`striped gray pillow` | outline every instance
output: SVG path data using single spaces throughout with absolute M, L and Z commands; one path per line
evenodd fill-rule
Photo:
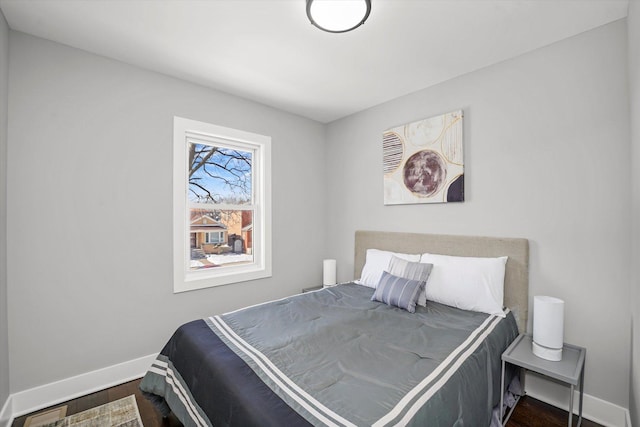
M 375 301 L 386 303 L 388 305 L 398 307 L 406 310 L 411 313 L 415 312 L 417 300 L 421 292 L 425 285 L 425 281 L 408 279 L 396 276 L 384 271 L 379 283 L 371 299 Z
M 413 280 L 418 280 L 423 281 L 426 283 L 433 268 L 433 264 L 416 262 L 411 262 L 395 256 L 392 256 L 387 271 L 393 275 Z

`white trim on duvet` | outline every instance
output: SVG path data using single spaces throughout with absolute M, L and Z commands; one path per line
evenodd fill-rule
M 188 393 L 181 382 L 177 377 L 173 369 L 170 368 L 168 363 L 158 359 L 157 358 L 149 369 L 149 371 L 164 377 L 166 383 L 170 385 L 174 393 L 181 402 L 183 406 L 194 423 L 197 425 L 205 427 L 207 426 L 207 422 L 201 417 L 199 412 L 195 405 L 190 398 Z
M 390 422 L 402 412 L 418 394 L 423 393 L 420 397 L 411 407 L 400 421 L 396 425 L 406 425 L 424 403 L 428 401 L 446 382 L 457 370 L 462 363 L 471 355 L 503 318 L 496 316 L 489 316 L 477 329 L 473 331 L 465 341 L 460 345 L 431 373 L 401 399 L 399 403 L 388 413 L 372 425 L 378 427 L 385 425 Z M 443 376 L 424 392 L 424 390 L 436 377 L 446 370 Z M 467 349 L 459 359 L 455 360 L 456 358 L 466 347 Z
M 357 427 L 355 425 L 334 412 L 315 399 L 292 381 L 281 371 L 263 354 L 245 341 L 240 337 L 218 316 L 214 316 L 209 318 L 214 325 L 240 350 L 254 361 L 262 371 L 277 384 L 280 389 L 308 411 L 315 417 L 329 426 L 333 426 L 338 427 L 337 422 L 343 425 L 351 427 Z M 327 418 L 328 417 L 333 418 L 333 421 Z
M 157 353 L 78 375 L 55 382 L 46 384 L 9 395 L 0 412 L 0 427 L 9 427 L 15 418 L 62 402 L 132 380 L 143 376 L 146 371 L 156 360 Z M 609 427 L 632 427 L 628 409 L 585 393 L 584 400 L 583 417 Z M 557 407 L 566 409 L 567 405 L 555 397 L 554 391 L 548 389 L 554 385 L 533 387 L 532 381 L 527 381 L 527 393 L 534 397 Z M 562 395 L 569 395 L 565 387 Z M 577 403 L 573 408 L 577 410 Z

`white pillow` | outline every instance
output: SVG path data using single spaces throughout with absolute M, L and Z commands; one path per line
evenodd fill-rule
M 421 256 L 418 254 L 407 254 L 397 253 L 375 249 L 368 249 L 366 253 L 366 261 L 362 271 L 361 278 L 354 282 L 372 288 L 376 288 L 382 276 L 383 272 L 388 269 L 392 256 L 395 256 L 411 262 L 419 262 Z
M 505 317 L 503 309 L 505 268 L 508 257 L 489 258 L 461 257 L 424 253 L 419 262 L 433 264 L 432 270 L 425 287 L 425 292 L 420 296 L 418 304 L 426 304 L 426 299 L 466 310 L 475 311 Z

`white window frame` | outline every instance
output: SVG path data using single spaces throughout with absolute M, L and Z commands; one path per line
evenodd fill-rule
M 271 137 L 179 117 L 174 117 L 174 154 L 173 209 L 174 294 L 176 293 L 265 278 L 272 276 L 271 213 Z M 189 142 L 195 140 L 214 142 L 253 152 L 252 173 L 253 209 L 253 263 L 198 270 L 190 270 L 190 222 L 188 192 L 188 152 Z

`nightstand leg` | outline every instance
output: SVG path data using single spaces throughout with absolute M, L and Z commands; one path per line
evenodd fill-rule
M 571 427 L 572 425 L 573 410 L 574 390 L 574 386 L 572 383 L 570 389 L 569 409 L 568 426 Z
M 503 408 L 504 392 L 505 370 L 505 362 L 503 359 L 502 364 L 501 382 L 500 401 L 499 413 L 500 415 L 500 424 L 503 425 Z
M 584 372 L 586 361 L 583 364 L 581 371 L 580 377 L 579 396 L 579 418 L 577 426 L 579 427 L 581 426 L 582 418 L 583 403 L 584 385 Z

